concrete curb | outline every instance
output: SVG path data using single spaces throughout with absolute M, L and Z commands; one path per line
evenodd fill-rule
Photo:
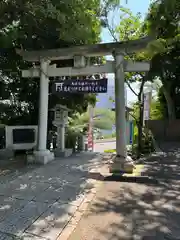
M 86 196 L 82 202 L 79 206 L 74 214 L 68 222 L 60 234 L 57 238 L 56 240 L 68 240 L 68 239 L 75 229 L 76 229 L 77 225 L 81 219 L 85 212 L 88 208 L 90 204 L 94 198 L 97 192 L 97 191 L 103 183 L 104 182 L 97 179 L 98 182 L 96 182 L 94 187 Z
M 96 194 L 98 190 L 104 182 L 103 183 L 104 177 L 104 176 L 100 174 L 101 170 L 102 172 L 106 165 L 106 161 L 112 156 L 108 156 L 103 154 L 99 156 L 99 161 L 102 160 L 103 162 L 101 167 L 99 168 L 95 168 L 95 172 L 92 171 L 89 172 L 89 176 L 90 175 L 95 173 L 96 177 L 95 181 L 94 179 L 93 179 L 88 182 L 89 183 L 94 185 L 92 189 L 86 194 L 84 199 L 81 203 L 77 208 L 77 209 L 68 222 L 64 228 L 56 239 L 57 240 L 68 240 L 68 239 L 73 232 L 77 226 L 77 225 L 81 219 L 85 212 L 88 208 L 90 204 L 96 195 Z

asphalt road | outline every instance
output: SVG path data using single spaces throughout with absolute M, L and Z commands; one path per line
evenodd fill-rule
M 109 138 L 107 139 L 97 139 L 93 141 L 97 143 L 108 142 L 112 142 L 116 141 L 116 138 Z
M 113 149 L 117 148 L 116 147 L 116 142 L 114 141 L 108 141 L 106 142 L 101 142 L 97 143 L 97 141 L 94 145 L 94 152 L 104 152 L 104 150 Z

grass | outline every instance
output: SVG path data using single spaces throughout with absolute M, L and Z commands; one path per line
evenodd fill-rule
M 136 177 L 141 176 L 144 168 L 144 165 L 140 164 L 137 164 L 135 169 L 133 169 L 133 173 L 129 174 L 128 173 L 122 174 L 122 176 L 129 177 L 133 176 Z
M 116 149 L 108 149 L 103 151 L 106 153 L 116 153 Z

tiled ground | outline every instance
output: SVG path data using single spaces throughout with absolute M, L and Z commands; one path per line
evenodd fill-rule
M 14 179 L 8 182 L 0 184 L 0 240 L 7 240 L 19 239 L 28 240 L 32 239 L 37 240 L 47 239 L 51 240 L 55 240 L 61 232 L 64 227 L 70 219 L 84 198 L 86 194 L 93 186 L 88 180 L 88 171 L 99 166 L 99 158 L 94 153 L 85 153 L 65 159 L 56 160 L 49 164 L 25 173 L 24 175 L 21 174 Z

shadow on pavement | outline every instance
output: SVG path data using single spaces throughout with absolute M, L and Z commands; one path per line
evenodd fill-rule
M 134 183 L 149 184 L 157 184 L 158 182 L 158 180 L 147 176 L 142 176 L 138 177 L 134 176 L 130 176 L 126 177 L 127 176 L 122 176 L 115 174 L 113 174 L 113 175 L 105 177 L 104 180 L 105 181 L 109 181 L 124 182 Z
M 79 237 L 87 236 L 86 240 L 95 240 L 97 239 L 106 240 L 175 240 L 180 239 L 180 160 L 177 151 L 161 154 L 156 154 L 144 160 L 146 168 L 144 175 L 149 177 L 133 177 L 109 176 L 104 178 L 104 184 L 91 205 L 87 214 L 80 224 Z M 90 176 L 96 179 L 102 179 L 102 175 L 97 173 Z M 74 234 L 78 234 L 78 229 Z M 71 239 L 73 239 L 73 234 Z

